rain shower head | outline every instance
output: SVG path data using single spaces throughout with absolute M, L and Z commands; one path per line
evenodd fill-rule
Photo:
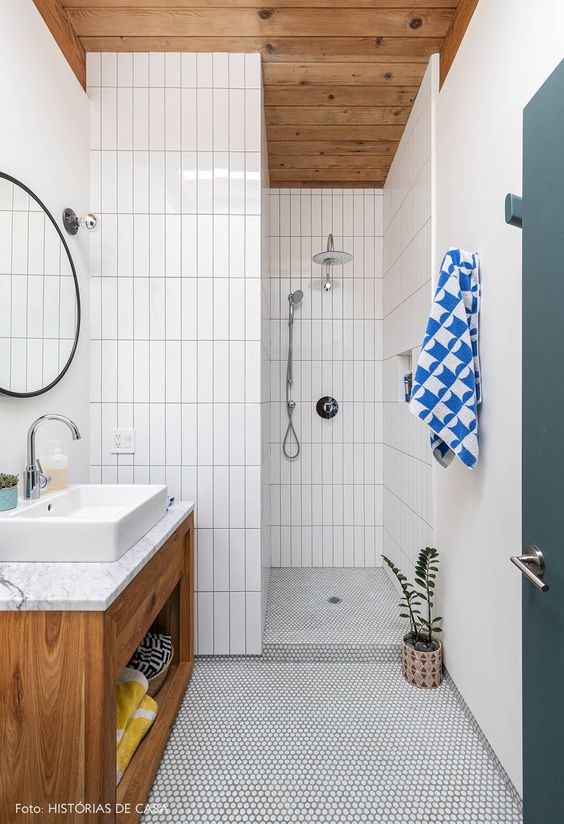
M 340 265 L 345 264 L 351 261 L 353 256 L 349 252 L 335 250 L 334 247 L 333 234 L 328 234 L 327 248 L 325 251 L 315 254 L 311 260 L 316 263 L 327 266 Z
M 313 256 L 312 261 L 321 265 L 330 266 L 349 263 L 352 259 L 352 255 L 344 251 L 330 250 L 332 251 L 327 250 Z
M 325 279 L 323 287 L 324 291 L 328 292 L 332 289 L 331 274 L 331 267 L 337 265 L 342 265 L 352 261 L 352 255 L 347 252 L 334 250 L 334 243 L 333 236 L 330 232 L 328 236 L 326 251 L 313 255 L 312 261 L 325 267 Z

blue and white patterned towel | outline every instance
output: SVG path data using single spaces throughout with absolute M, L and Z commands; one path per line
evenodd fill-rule
M 431 445 L 434 457 L 444 467 L 448 466 L 455 455 L 469 468 L 474 468 L 478 462 L 479 444 L 477 407 L 481 400 L 480 370 L 478 342 L 478 328 L 480 297 L 479 258 L 476 254 L 451 247 L 444 256 L 425 336 L 414 379 L 409 410 L 428 425 L 432 432 Z

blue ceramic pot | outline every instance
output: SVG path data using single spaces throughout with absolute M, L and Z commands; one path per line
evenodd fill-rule
M 13 509 L 17 507 L 18 499 L 18 486 L 12 486 L 14 487 L 0 489 L 0 511 L 4 511 Z

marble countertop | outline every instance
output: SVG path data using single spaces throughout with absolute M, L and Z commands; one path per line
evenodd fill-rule
M 175 502 L 169 508 L 165 516 L 142 538 L 118 560 L 110 563 L 85 562 L 77 563 L 0 563 L 0 611 L 31 610 L 105 611 L 165 542 L 194 507 L 193 502 Z

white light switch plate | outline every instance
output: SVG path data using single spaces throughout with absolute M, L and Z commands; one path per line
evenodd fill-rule
M 111 453 L 114 454 L 135 454 L 135 430 L 131 428 L 120 428 L 112 430 Z

